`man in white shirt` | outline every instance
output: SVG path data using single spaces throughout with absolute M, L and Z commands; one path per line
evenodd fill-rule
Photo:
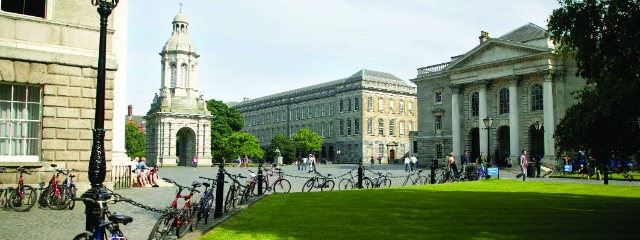
M 412 155 L 411 159 L 410 157 L 411 166 L 412 167 L 410 167 L 412 171 L 415 171 L 416 169 L 416 161 L 417 161 L 416 157 Z
M 306 170 L 307 168 L 306 167 L 308 159 L 309 158 L 303 158 L 303 169 L 301 170 Z
M 405 156 L 404 162 L 405 168 L 405 172 L 408 172 L 410 169 L 410 161 L 411 161 L 408 156 Z

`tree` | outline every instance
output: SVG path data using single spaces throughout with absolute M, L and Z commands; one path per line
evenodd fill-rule
M 228 161 L 237 157 L 246 155 L 250 157 L 262 158 L 264 154 L 263 150 L 259 146 L 259 140 L 250 134 L 243 132 L 233 132 L 230 136 L 225 138 L 220 141 L 220 152 L 218 156 L 223 157 Z
M 289 164 L 293 162 L 295 158 L 296 148 L 293 143 L 289 138 L 285 136 L 278 132 L 271 140 L 271 145 L 267 148 L 266 153 L 266 159 L 270 160 L 275 158 L 275 152 L 276 148 L 279 149 L 283 158 L 283 162 L 286 164 Z
M 211 143 L 212 157 L 220 161 L 223 154 L 223 139 L 230 137 L 233 133 L 238 132 L 244 127 L 244 122 L 239 112 L 234 108 L 229 107 L 221 101 L 218 101 L 213 99 L 206 102 L 207 108 L 215 118 L 211 120 Z
M 303 152 L 304 156 L 305 155 L 310 152 L 321 151 L 323 139 L 315 133 L 307 130 L 305 127 L 298 132 L 293 134 L 293 140 L 294 144 L 298 150 Z
M 125 146 L 126 154 L 130 157 L 145 157 L 145 152 L 146 138 L 145 133 L 139 132 L 138 128 L 135 123 L 126 123 L 125 130 Z
M 601 169 L 609 164 L 610 159 L 625 162 L 637 155 L 640 142 L 639 112 L 640 108 L 640 59 L 640 31 L 636 30 L 640 22 L 640 2 L 629 0 L 587 0 L 583 1 L 563 0 L 559 9 L 554 10 L 548 21 L 548 35 L 557 47 L 559 56 L 575 59 L 578 75 L 586 80 L 586 87 L 571 94 L 580 102 L 568 108 L 565 117 L 561 119 L 554 134 L 560 151 L 588 150 L 596 160 Z M 608 184 L 606 167 L 605 172 L 605 184 Z

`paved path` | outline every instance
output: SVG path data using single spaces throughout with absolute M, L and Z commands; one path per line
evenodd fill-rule
M 83 231 L 85 222 L 84 207 L 83 203 L 78 203 L 74 210 L 66 210 L 56 211 L 45 208 L 35 207 L 28 212 L 19 213 L 11 210 L 0 210 L 0 239 L 71 239 L 77 234 Z M 159 214 L 133 206 L 127 203 L 110 204 L 110 211 L 134 217 L 134 222 L 122 227 L 125 236 L 132 240 L 143 239 L 147 238 Z M 173 201 L 177 188 L 164 184 L 159 188 L 134 188 L 115 191 L 126 197 L 132 198 L 136 201 L 155 208 L 164 208 Z M 188 185 L 194 181 L 200 181 L 199 176 L 215 177 L 219 168 L 199 168 L 193 171 L 193 168 L 181 167 L 177 168 L 160 168 L 160 176 L 171 179 L 183 185 Z M 292 183 L 292 192 L 300 192 L 307 177 L 314 176 L 306 171 L 298 171 L 294 165 L 282 167 L 288 175 L 301 176 L 298 178 L 286 177 Z M 331 174 L 335 176 L 340 176 L 352 170 L 357 174 L 356 165 L 324 165 L 317 168 L 323 174 Z M 533 178 L 529 181 L 559 182 L 589 184 L 602 184 L 602 181 L 593 180 Z M 406 176 L 403 165 L 375 165 L 372 170 L 377 171 L 387 170 L 395 176 Z M 515 180 L 515 170 L 501 171 L 500 179 Z M 610 185 L 627 185 L 640 186 L 640 182 L 616 181 L 610 181 Z M 232 174 L 241 173 L 247 177 L 250 173 L 245 169 L 227 168 L 228 172 Z M 396 178 L 392 180 L 392 186 L 401 186 L 403 179 Z M 196 238 L 198 234 L 194 234 L 184 239 L 191 239 Z M 201 224 L 200 230 L 206 231 L 207 227 Z M 371 172 L 365 171 L 366 175 L 371 176 Z M 256 167 L 249 169 L 255 171 Z

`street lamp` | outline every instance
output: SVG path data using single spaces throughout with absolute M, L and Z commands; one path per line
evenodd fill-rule
M 105 88 L 106 63 L 107 25 L 108 17 L 117 5 L 120 0 L 91 0 L 92 5 L 99 6 L 97 10 L 100 15 L 100 29 L 99 48 L 96 97 L 95 119 L 93 133 L 93 143 L 90 160 L 88 168 L 88 178 L 91 184 L 91 188 L 81 195 L 82 198 L 89 198 L 95 200 L 106 200 L 111 198 L 111 194 L 102 186 L 106 175 L 106 161 L 104 147 L 104 140 L 105 132 L 104 128 Z M 86 230 L 91 231 L 99 224 L 98 214 L 99 208 L 97 204 L 85 201 L 86 209 Z
M 493 120 L 490 116 L 487 116 L 483 121 L 486 127 L 484 129 L 488 130 L 488 135 L 487 133 L 488 139 L 488 154 L 487 152 L 488 163 L 492 162 L 491 161 L 491 157 L 490 152 L 491 154 L 491 148 L 490 143 L 491 145 L 491 140 L 490 131 Z

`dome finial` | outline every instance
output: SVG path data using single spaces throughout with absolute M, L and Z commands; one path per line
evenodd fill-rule
M 180 7 L 180 11 L 181 13 L 182 4 L 183 6 L 182 2 L 179 2 Z

